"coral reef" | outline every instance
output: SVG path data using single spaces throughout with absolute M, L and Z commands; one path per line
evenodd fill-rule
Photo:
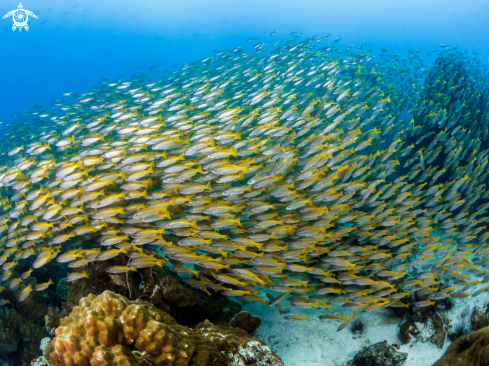
M 46 337 L 42 339 L 41 342 L 40 346 L 40 350 L 44 352 L 44 351 L 49 344 L 51 343 L 52 339 L 48 337 Z
M 31 362 L 31 366 L 45 366 L 48 364 L 43 356 L 39 356 L 38 358 Z
M 24 363 L 29 363 L 40 355 L 39 345 L 42 339 L 48 335 L 44 328 L 34 322 L 28 317 L 21 314 L 14 309 L 5 309 L 0 314 L 0 358 L 8 362 L 9 365 L 20 365 Z
M 51 338 L 47 337 L 46 337 L 41 340 L 40 349 L 43 353 L 43 356 L 39 356 L 35 361 L 31 362 L 31 366 L 44 366 L 48 365 L 48 363 L 44 355 L 45 350 L 50 346 L 51 342 Z
M 222 296 L 209 296 L 204 293 L 192 289 L 167 268 L 155 268 L 154 270 L 147 268 L 138 269 L 138 271 L 118 274 L 110 274 L 105 271 L 107 267 L 115 265 L 123 265 L 122 259 L 115 258 L 109 261 L 96 262 L 88 265 L 86 269 L 90 279 L 84 278 L 67 284 L 67 301 L 63 303 L 63 309 L 68 315 L 79 301 L 90 294 L 98 295 L 107 290 L 119 294 L 132 300 L 141 299 L 148 301 L 158 308 L 164 309 L 182 325 L 193 326 L 207 319 L 227 324 L 235 314 L 241 310 L 241 305 Z
M 450 345 L 445 353 L 433 366 L 481 366 L 489 364 L 489 328 L 485 327 L 477 331 L 465 334 L 458 338 Z
M 257 316 L 252 315 L 249 311 L 242 311 L 235 315 L 228 325 L 231 327 L 237 327 L 246 330 L 252 336 L 261 323 L 261 318 Z
M 6 359 L 8 354 L 11 354 L 17 351 L 20 341 L 20 336 L 17 331 L 12 328 L 6 318 L 3 315 L 0 319 L 0 329 L 2 330 L 0 333 L 0 357 Z
M 347 363 L 348 366 L 402 366 L 407 358 L 407 353 L 399 352 L 397 350 L 398 346 L 393 345 L 389 346 L 386 340 L 367 347 L 356 354 L 352 360 Z
M 23 314 L 22 315 L 38 325 L 44 324 L 44 316 L 46 312 L 47 306 L 48 301 L 38 292 L 33 292 L 28 298 L 21 302 L 17 305 L 19 313 Z
M 178 324 L 173 317 L 143 300 L 132 301 L 110 291 L 105 291 L 98 297 L 92 294 L 80 300 L 79 306 L 75 306 L 70 315 L 60 321 L 61 325 L 55 331 L 56 336 L 52 342 L 53 350 L 49 355 L 50 360 L 54 366 L 62 366 L 75 365 L 79 366 L 112 365 L 145 365 L 146 359 L 150 359 L 154 366 L 181 365 L 201 366 L 206 365 L 212 366 L 227 365 L 232 361 L 236 365 L 260 364 L 257 360 L 257 356 L 267 354 L 267 365 L 283 365 L 280 359 L 270 351 L 264 351 L 265 343 L 251 337 L 242 329 L 213 324 L 208 321 L 199 324 L 193 329 Z M 258 342 L 260 346 L 248 346 L 249 342 Z
M 239 354 L 228 354 L 228 361 L 227 366 L 278 366 L 283 365 L 282 361 L 266 346 L 265 346 L 259 342 L 253 341 L 249 341 L 245 347 L 239 346 Z
M 58 300 L 62 302 L 66 302 L 68 299 L 68 283 L 64 277 L 57 282 L 56 288 L 55 295 Z
M 46 363 L 50 366 L 52 366 L 52 363 L 49 356 L 54 350 L 54 348 L 51 341 L 46 345 L 46 346 L 43 351 L 43 357 Z
M 64 310 L 68 313 L 72 311 L 73 307 L 77 305 L 81 299 L 91 294 L 99 295 L 105 290 L 109 290 L 132 299 L 129 285 L 125 274 L 117 274 L 111 275 L 106 272 L 106 267 L 113 265 L 124 265 L 125 263 L 120 261 L 122 259 L 115 258 L 109 261 L 106 261 L 90 263 L 85 267 L 86 271 L 89 275 L 89 278 L 82 278 L 76 281 L 70 282 L 67 283 L 67 293 L 66 302 L 63 303 Z M 139 283 L 138 284 L 133 287 L 138 287 Z

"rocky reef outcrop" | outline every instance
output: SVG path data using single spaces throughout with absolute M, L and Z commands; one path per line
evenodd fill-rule
M 193 329 L 179 324 L 172 316 L 148 302 L 140 299 L 134 301 L 110 291 L 105 291 L 99 297 L 91 294 L 80 300 L 79 305 L 74 307 L 69 316 L 60 320 L 60 326 L 56 329 L 49 358 L 50 363 L 55 366 L 149 365 L 160 366 L 240 366 L 244 365 L 265 366 L 283 366 L 282 360 L 270 350 L 264 342 L 250 336 L 245 330 L 211 323 L 207 320 L 199 324 Z
M 353 359 L 348 362 L 346 366 L 403 366 L 407 358 L 407 353 L 399 352 L 398 349 L 399 346 L 393 345 L 389 345 L 386 340 L 382 342 L 379 342 L 363 349 L 355 355 Z
M 0 358 L 8 362 L 9 365 L 21 365 L 25 363 L 30 364 L 31 361 L 40 355 L 39 345 L 42 339 L 48 335 L 43 327 L 37 324 L 28 317 L 20 313 L 14 309 L 4 309 L 0 314 Z

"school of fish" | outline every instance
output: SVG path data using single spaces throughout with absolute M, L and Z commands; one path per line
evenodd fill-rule
M 417 292 L 428 300 L 416 301 L 415 306 L 430 306 L 447 297 L 466 297 L 468 287 L 487 282 L 489 189 L 487 185 L 489 148 L 487 74 L 479 59 L 443 44 L 432 67 L 426 66 L 418 50 L 403 58 L 384 49 L 377 55 L 365 46 L 340 48 L 337 40 L 327 45 L 327 37 L 315 37 L 299 41 L 296 32 L 288 42 L 256 43 L 250 51 L 241 46 L 233 50 L 216 50 L 214 56 L 181 66 L 155 83 L 142 75 L 114 82 L 104 80 L 98 88 L 81 95 L 69 92 L 48 111 L 30 110 L 9 125 L 2 139 L 1 163 L 0 238 L 1 291 L 22 286 L 18 300 L 23 301 L 33 291 L 44 291 L 53 281 L 32 285 L 27 279 L 48 262 L 60 262 L 72 269 L 67 282 L 89 276 L 84 268 L 90 263 L 122 256 L 128 260 L 126 266 L 108 266 L 107 273 L 122 273 L 148 267 L 169 265 L 173 271 L 191 275 L 185 281 L 195 289 L 273 305 L 285 298 L 295 307 L 329 309 L 335 304 L 354 311 L 352 316 L 321 315 L 322 320 L 344 320 L 340 330 L 358 313 L 389 307 L 408 307 L 408 299 Z M 31 269 L 20 274 L 14 269 L 22 261 L 30 261 Z M 304 320 L 309 318 L 289 314 L 285 319 Z

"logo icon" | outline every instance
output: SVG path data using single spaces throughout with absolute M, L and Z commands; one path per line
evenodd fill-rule
M 4 19 L 10 16 L 12 16 L 13 20 L 12 30 L 15 31 L 18 27 L 19 33 L 23 27 L 27 32 L 29 29 L 29 27 L 27 23 L 28 21 L 29 15 L 37 19 L 38 18 L 33 12 L 23 9 L 23 5 L 19 2 L 18 8 L 9 12 L 4 16 L 3 17 Z

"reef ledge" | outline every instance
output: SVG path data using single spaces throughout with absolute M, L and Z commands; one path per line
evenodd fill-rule
M 250 336 L 245 330 L 211 323 L 207 320 L 200 323 L 193 329 L 179 324 L 173 317 L 148 302 L 141 300 L 132 301 L 110 291 L 105 291 L 100 296 L 90 295 L 80 300 L 79 305 L 74 307 L 69 315 L 61 320 L 51 344 L 47 362 L 54 366 L 100 366 L 104 365 L 171 366 L 283 366 L 282 360 L 270 350 L 266 343 Z

